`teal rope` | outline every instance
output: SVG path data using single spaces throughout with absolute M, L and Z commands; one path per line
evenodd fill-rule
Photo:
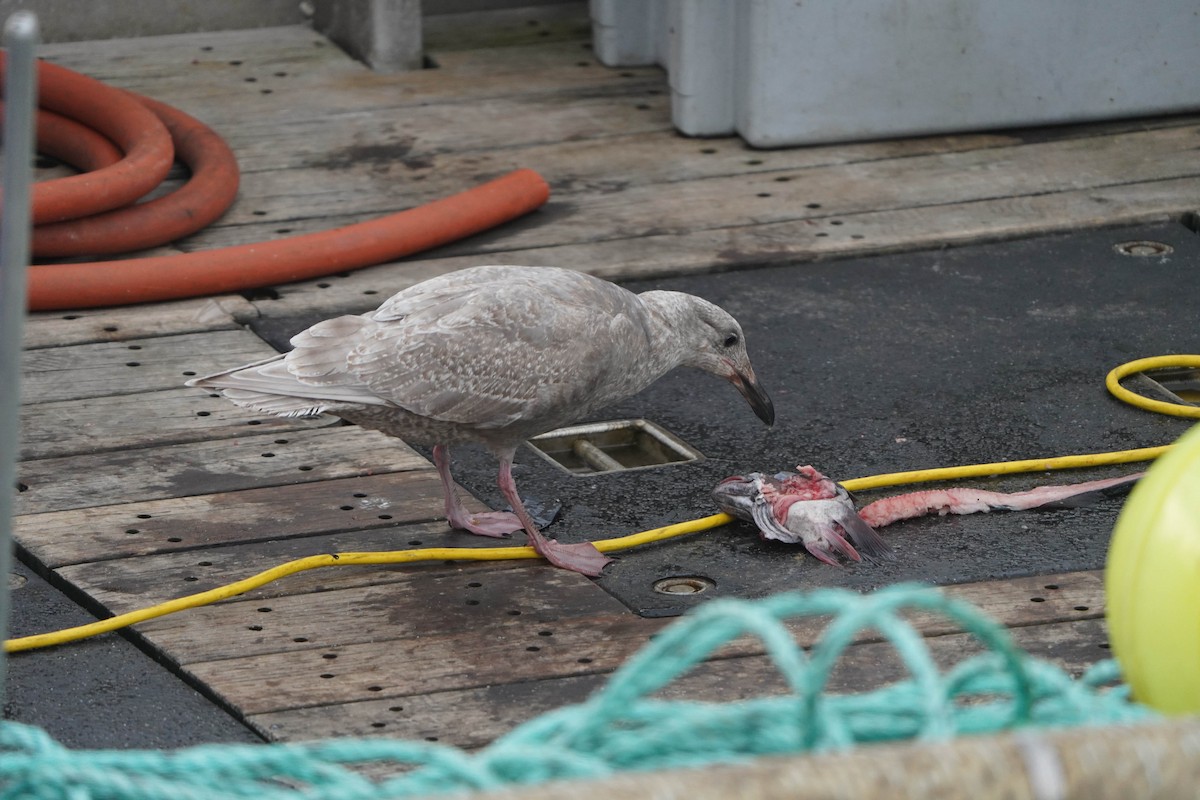
M 0 724 L 0 800 L 19 797 L 52 800 L 203 800 L 214 797 L 276 800 L 376 800 L 606 776 L 618 771 L 659 769 L 743 760 L 762 755 L 830 751 L 865 743 L 917 739 L 935 741 L 1026 726 L 1098 725 L 1152 718 L 1154 713 L 1130 700 L 1113 661 L 1102 662 L 1076 681 L 1052 664 L 1029 657 L 1014 645 L 1006 629 L 972 606 L 929 588 L 901 584 L 864 596 L 838 589 L 779 595 L 759 601 L 713 600 L 669 627 L 616 671 L 606 686 L 582 704 L 561 708 L 528 722 L 474 755 L 443 745 L 376 738 L 275 745 L 208 745 L 176 751 L 70 751 L 39 729 L 10 722 Z M 758 638 L 791 693 L 728 703 L 665 700 L 651 697 L 731 641 L 747 635 Z M 910 677 L 865 693 L 840 695 L 824 691 L 841 653 L 865 630 L 873 630 L 893 646 Z M 942 674 L 918 631 L 900 615 L 906 610 L 939 613 L 979 640 L 986 650 Z M 785 621 L 808 616 L 832 616 L 821 638 L 808 653 L 796 645 Z M 396 768 L 392 776 L 375 782 L 350 769 L 362 765 Z

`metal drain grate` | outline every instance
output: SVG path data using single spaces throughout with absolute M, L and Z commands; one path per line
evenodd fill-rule
M 587 424 L 558 429 L 528 440 L 529 446 L 545 459 L 564 471 L 577 476 L 645 468 L 701 460 L 703 455 L 670 432 L 647 419 L 631 419 Z

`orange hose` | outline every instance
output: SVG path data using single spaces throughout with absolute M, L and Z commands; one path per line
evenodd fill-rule
M 192 176 L 182 187 L 160 198 L 88 217 L 37 226 L 33 231 L 32 250 L 34 256 L 45 258 L 84 255 L 108 255 L 150 248 L 183 238 L 217 220 L 235 200 L 239 183 L 239 171 L 235 155 L 217 134 L 194 118 L 163 103 L 128 93 L 154 112 L 169 131 L 177 158 L 188 166 Z
M 91 129 L 67 117 L 39 108 L 36 121 L 36 139 L 38 152 L 55 158 L 83 172 L 95 171 L 119 162 L 123 157 L 121 152 L 106 138 L 96 133 Z M 0 100 L 0 115 L 5 107 Z
M 165 300 L 231 292 L 312 278 L 389 261 L 469 236 L 534 210 L 547 200 L 550 188 L 538 173 L 524 168 L 455 195 L 382 218 L 341 228 L 271 241 L 198 252 L 130 260 L 33 266 L 29 273 L 28 297 L 30 311 L 84 308 Z
M 120 162 L 98 170 L 35 184 L 32 193 L 32 217 L 35 225 L 92 215 L 130 204 L 154 189 L 166 176 L 172 164 L 174 153 L 169 133 L 157 116 L 131 96 L 71 70 L 41 61 L 38 66 L 39 103 L 42 108 L 71 118 L 111 140 L 126 155 Z M 0 83 L 4 78 L 7 63 L 6 54 L 0 54 Z

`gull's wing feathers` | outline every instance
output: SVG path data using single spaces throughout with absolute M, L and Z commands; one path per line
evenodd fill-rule
M 658 374 L 648 378 L 628 365 L 649 348 L 644 309 L 636 295 L 611 284 L 574 271 L 551 268 L 511 270 L 492 268 L 481 275 L 473 269 L 455 273 L 395 295 L 369 318 L 374 325 L 348 354 L 349 373 L 376 394 L 420 416 L 486 428 L 497 428 L 534 419 L 553 427 L 638 390 Z

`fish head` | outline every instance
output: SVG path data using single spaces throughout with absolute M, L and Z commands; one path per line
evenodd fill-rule
M 717 505 L 723 512 L 747 521 L 753 521 L 753 509 L 755 502 L 761 502 L 761 492 L 759 486 L 762 476 L 758 473 L 751 473 L 747 475 L 737 475 L 728 477 L 718 483 L 712 491 L 712 496 Z

